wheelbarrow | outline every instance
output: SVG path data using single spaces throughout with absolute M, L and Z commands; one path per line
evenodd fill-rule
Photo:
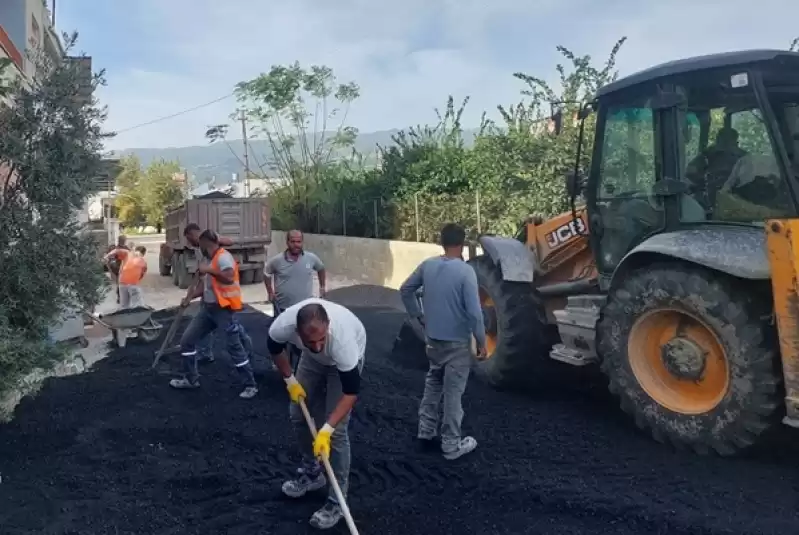
M 133 331 L 136 337 L 144 342 L 153 342 L 159 337 L 162 326 L 151 317 L 155 309 L 147 306 L 131 308 L 121 309 L 110 313 L 97 315 L 86 312 L 94 321 L 110 330 L 117 344 L 121 348 L 125 347 L 129 333 Z

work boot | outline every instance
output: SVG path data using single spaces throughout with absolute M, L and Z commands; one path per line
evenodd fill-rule
M 299 498 L 310 492 L 324 488 L 327 482 L 324 474 L 318 463 L 314 463 L 305 465 L 297 470 L 299 476 L 295 479 L 284 482 L 282 486 L 283 493 L 292 498 Z
M 257 395 L 259 391 L 257 387 L 251 386 L 247 386 L 238 396 L 243 399 L 251 399 Z
M 315 512 L 310 519 L 311 526 L 318 529 L 328 529 L 333 527 L 340 521 L 343 516 L 343 512 L 339 505 L 329 500 L 328 500 L 323 507 Z
M 444 450 L 444 447 L 442 446 L 443 455 L 446 460 L 454 460 L 460 458 L 460 457 L 473 451 L 477 446 L 477 441 L 471 435 L 466 437 L 463 437 L 455 448 L 450 450 Z
M 172 379 L 169 384 L 172 388 L 179 389 L 196 389 L 200 387 L 199 381 L 192 382 L 185 378 L 179 379 Z

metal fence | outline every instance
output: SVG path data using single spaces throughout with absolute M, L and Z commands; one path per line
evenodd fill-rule
M 500 234 L 513 232 L 516 222 L 527 214 L 514 214 L 513 203 L 506 194 L 482 195 L 478 191 L 459 195 L 430 195 L 418 194 L 408 200 L 400 202 L 379 198 L 348 200 L 337 202 L 320 202 L 301 209 L 295 209 L 289 218 L 284 218 L 275 226 L 285 231 L 288 227 L 297 228 L 309 233 L 426 242 L 436 242 L 441 228 L 446 223 L 453 222 L 463 225 L 471 237 L 486 232 Z

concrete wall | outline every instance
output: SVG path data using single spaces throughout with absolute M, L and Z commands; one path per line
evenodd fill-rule
M 313 252 L 320 256 L 330 274 L 343 277 L 359 284 L 376 285 L 393 289 L 397 289 L 412 271 L 426 258 L 440 255 L 443 251 L 439 245 L 424 243 L 310 234 L 305 234 L 305 249 Z M 272 231 L 272 243 L 268 251 L 269 256 L 279 253 L 285 247 L 286 233 L 281 231 Z M 468 256 L 466 249 L 463 256 Z

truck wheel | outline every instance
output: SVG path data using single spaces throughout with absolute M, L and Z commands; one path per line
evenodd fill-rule
M 776 330 L 768 322 L 770 302 L 758 299 L 756 290 L 742 281 L 699 267 L 675 262 L 645 267 L 626 275 L 618 287 L 611 291 L 599 322 L 597 335 L 603 371 L 608 378 L 610 390 L 619 398 L 622 409 L 633 416 L 638 427 L 650 432 L 656 440 L 703 454 L 714 452 L 730 456 L 752 444 L 777 421 L 782 398 L 780 364 L 777 358 Z
M 178 286 L 179 282 L 179 271 L 180 253 L 174 252 L 172 255 L 171 265 L 172 281 L 174 286 Z
M 179 259 L 177 265 L 173 264 L 173 270 L 177 268 L 178 274 L 178 284 L 177 284 L 180 289 L 187 289 L 190 285 L 192 281 L 192 275 L 188 271 L 186 263 L 186 259 L 184 254 L 180 254 Z
M 159 255 L 159 274 L 162 276 L 170 276 L 171 272 L 171 267 L 170 265 L 163 256 Z
M 540 297 L 532 284 L 503 281 L 500 269 L 489 257 L 482 255 L 467 261 L 476 272 L 486 329 L 488 358 L 478 363 L 476 370 L 478 376 L 496 388 L 508 388 L 528 385 L 536 376 L 540 375 L 542 367 L 551 365 L 548 355 L 550 347 L 546 314 Z
M 253 283 L 254 274 L 254 270 L 248 269 L 240 273 L 240 285 L 248 285 Z
M 262 266 L 255 269 L 253 275 L 253 283 L 262 283 L 264 279 L 263 266 Z

